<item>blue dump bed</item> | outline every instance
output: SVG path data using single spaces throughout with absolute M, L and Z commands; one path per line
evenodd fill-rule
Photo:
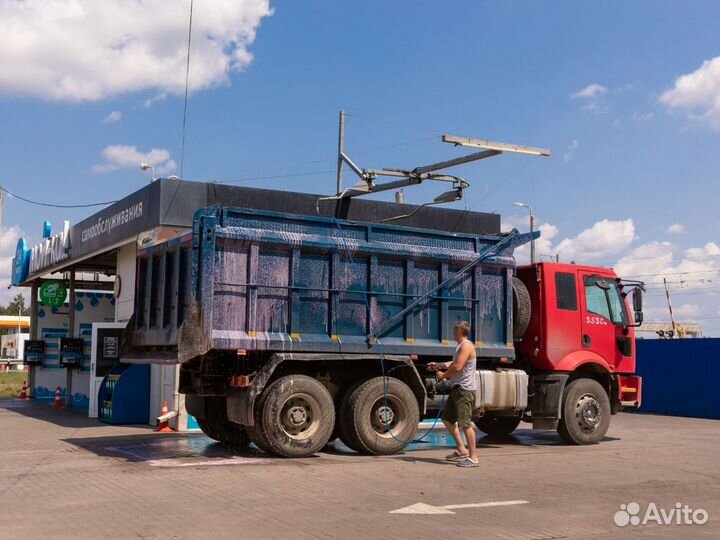
M 217 206 L 197 211 L 192 233 L 139 252 L 133 345 L 168 361 L 184 362 L 215 350 L 225 350 L 348 353 L 383 352 L 387 354 L 451 355 L 455 346 L 452 333 L 456 320 L 472 322 L 472 339 L 483 357 L 515 357 L 512 345 L 512 284 L 514 247 L 530 240 L 530 235 L 488 236 L 347 221 Z M 471 267 L 445 286 L 437 287 L 466 266 Z

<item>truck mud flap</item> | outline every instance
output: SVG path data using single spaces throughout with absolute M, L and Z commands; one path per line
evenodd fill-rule
M 562 395 L 569 376 L 567 373 L 554 373 L 550 374 L 544 374 L 534 375 L 531 380 L 531 388 L 532 394 L 530 398 L 530 407 L 533 425 L 533 429 L 545 429 L 552 430 L 556 429 L 561 415 L 561 409 Z

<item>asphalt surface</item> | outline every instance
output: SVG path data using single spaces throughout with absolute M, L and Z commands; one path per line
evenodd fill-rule
M 549 539 L 555 538 L 720 538 L 720 425 L 719 421 L 632 414 L 614 416 L 607 438 L 596 446 L 578 447 L 562 445 L 554 433 L 519 429 L 513 436 L 501 439 L 479 438 L 480 468 L 461 469 L 442 461 L 449 450 L 446 432 L 438 428 L 403 454 L 389 457 L 361 457 L 338 444 L 311 458 L 292 460 L 275 458 L 258 451 L 231 452 L 200 434 L 154 434 L 148 426 L 119 427 L 100 424 L 77 413 L 17 399 L 0 399 L 0 539 L 197 538 L 232 539 L 467 538 Z M 701 522 L 706 512 L 705 524 L 678 524 L 674 513 L 669 524 L 641 521 L 653 502 L 658 520 L 680 505 L 687 505 Z M 614 522 L 618 521 L 641 520 L 621 527 Z M 621 506 L 635 512 L 633 516 L 622 511 Z

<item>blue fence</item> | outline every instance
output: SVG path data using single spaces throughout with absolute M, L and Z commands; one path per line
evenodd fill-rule
M 720 419 L 720 339 L 675 339 L 671 340 L 651 339 L 637 340 L 637 374 L 643 378 L 643 390 L 641 412 L 678 416 Z

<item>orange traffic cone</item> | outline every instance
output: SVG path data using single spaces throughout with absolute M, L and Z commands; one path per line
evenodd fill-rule
M 56 389 L 55 395 L 55 399 L 53 407 L 56 408 L 62 408 L 63 406 L 61 398 L 61 393 L 59 385 Z
M 154 431 L 157 432 L 171 432 L 173 431 L 169 424 L 167 419 L 160 421 Z M 167 415 L 169 411 L 168 408 L 167 401 L 164 401 L 161 411 L 161 417 Z
M 28 399 L 27 391 L 28 389 L 26 382 L 27 381 L 24 381 L 19 397 L 19 399 Z

